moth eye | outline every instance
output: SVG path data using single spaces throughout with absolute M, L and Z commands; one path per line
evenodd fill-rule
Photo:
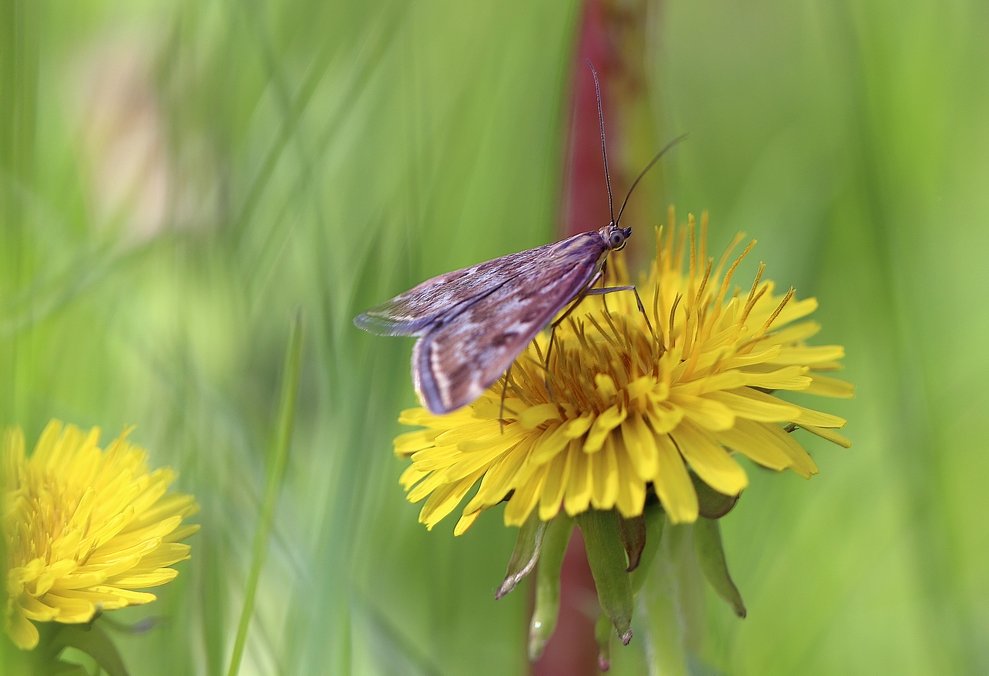
M 621 233 L 615 232 L 610 235 L 610 245 L 612 248 L 616 248 L 621 245 L 624 241 L 624 237 Z

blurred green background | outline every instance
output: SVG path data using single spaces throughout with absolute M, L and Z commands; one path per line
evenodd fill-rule
M 292 315 L 301 309 L 305 325 L 302 383 L 293 439 L 243 666 L 243 673 L 525 673 L 526 590 L 493 601 L 514 536 L 493 512 L 455 541 L 452 518 L 427 534 L 396 481 L 404 465 L 390 453 L 399 409 L 414 404 L 408 365 L 411 341 L 369 336 L 352 327 L 352 315 L 429 276 L 556 238 L 578 7 L 567 3 L 347 2 L 10 2 L 0 10 L 0 210 L 0 421 L 22 425 L 31 440 L 50 417 L 103 428 L 107 436 L 136 423 L 133 439 L 180 472 L 179 489 L 196 494 L 202 507 L 192 558 L 156 604 L 116 616 L 163 618 L 152 632 L 118 639 L 134 674 L 219 673 L 227 666 L 241 605 L 275 428 L 282 362 Z M 732 674 L 837 673 L 985 673 L 989 671 L 986 497 L 989 457 L 979 436 L 988 406 L 989 314 L 985 309 L 989 203 L 989 5 L 973 0 L 935 3 L 872 1 L 735 2 L 616 2 L 638 16 L 648 121 L 626 139 L 645 155 L 682 131 L 691 135 L 639 192 L 638 225 L 659 225 L 670 201 L 684 213 L 710 210 L 714 251 L 740 229 L 757 238 L 770 278 L 820 299 L 821 343 L 844 343 L 857 397 L 824 407 L 849 419 L 850 451 L 810 443 L 822 473 L 811 481 L 751 470 L 752 486 L 723 526 L 729 561 L 750 613 L 742 622 L 711 594 L 707 602 L 708 634 L 699 655 L 708 669 Z M 642 669 L 642 640 L 615 654 L 618 674 Z M 631 243 L 642 253 L 652 246 L 647 235 Z

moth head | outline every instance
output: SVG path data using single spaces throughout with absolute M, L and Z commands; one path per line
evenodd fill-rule
M 618 251 L 624 248 L 628 239 L 631 235 L 632 231 L 631 227 L 624 228 L 617 226 L 613 222 L 598 231 L 611 251 Z

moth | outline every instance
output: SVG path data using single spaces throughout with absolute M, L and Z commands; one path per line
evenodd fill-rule
M 602 278 L 609 253 L 623 249 L 633 230 L 620 225 L 621 216 L 634 187 L 663 154 L 684 137 L 675 138 L 654 157 L 633 182 L 615 218 L 607 160 L 603 112 L 598 75 L 592 66 L 611 219 L 606 226 L 553 243 L 508 255 L 434 277 L 353 319 L 358 328 L 378 335 L 418 337 L 412 356 L 413 382 L 422 403 L 434 414 L 444 414 L 473 402 L 507 370 L 526 346 L 568 306 L 572 309 L 586 296 L 624 290 L 635 292 L 639 309 L 645 314 L 634 286 L 592 288 Z

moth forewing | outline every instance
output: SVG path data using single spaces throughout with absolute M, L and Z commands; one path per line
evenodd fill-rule
M 597 232 L 573 236 L 554 245 L 547 256 L 542 256 L 534 268 L 514 277 L 456 312 L 446 316 L 436 328 L 422 336 L 416 345 L 413 358 L 413 377 L 421 400 L 433 413 L 446 413 L 472 402 L 491 386 L 542 329 L 595 279 L 608 248 Z
M 544 257 L 569 239 L 493 259 L 431 278 L 383 303 L 360 314 L 354 320 L 355 325 L 364 330 L 378 335 L 407 336 L 425 335 L 446 317 L 454 315 L 466 305 L 499 287 L 512 278 L 530 273 Z

